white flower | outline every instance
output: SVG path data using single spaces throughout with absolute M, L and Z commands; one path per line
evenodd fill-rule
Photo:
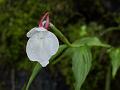
M 53 33 L 42 27 L 39 27 L 31 29 L 27 34 L 27 37 L 29 37 L 29 39 L 27 43 L 26 50 L 28 58 L 32 61 L 37 61 L 44 67 L 48 64 L 51 57 L 52 56 L 56 53 L 59 47 L 59 43 L 57 38 Z

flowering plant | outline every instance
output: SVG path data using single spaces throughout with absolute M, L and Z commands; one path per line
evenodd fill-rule
M 91 68 L 92 62 L 92 58 L 91 47 L 102 47 L 107 48 L 107 52 L 110 56 L 112 65 L 112 73 L 113 77 L 114 77 L 116 73 L 118 68 L 119 68 L 120 64 L 117 63 L 119 60 L 120 49 L 114 49 L 112 46 L 101 42 L 98 37 L 86 37 L 79 39 L 72 43 L 70 43 L 68 39 L 60 32 L 60 30 L 56 28 L 53 24 L 49 22 L 49 15 L 47 12 L 41 19 L 39 23 L 39 27 L 36 27 L 30 30 L 27 34 L 27 36 L 29 39 L 27 43 L 26 50 L 28 58 L 32 61 L 36 61 L 38 62 L 35 66 L 28 82 L 26 88 L 26 90 L 28 90 L 29 87 L 35 77 L 42 67 L 46 67 L 48 64 L 50 62 L 54 64 L 55 64 L 60 61 L 59 60 L 55 60 L 54 61 L 55 57 L 60 56 L 58 55 L 67 48 L 69 51 L 71 55 L 72 61 L 72 68 L 75 80 L 75 90 L 80 90 L 80 89 L 88 74 Z M 63 43 L 64 41 L 64 45 L 59 45 L 58 37 Z M 51 28 L 51 32 L 47 29 Z M 116 59 L 116 63 L 114 60 L 112 59 Z M 85 34 L 87 33 L 82 33 L 82 35 Z M 67 52 L 68 51 L 64 52 L 67 53 Z M 83 29 L 86 27 L 82 28 Z
M 30 60 L 34 61 L 38 61 L 44 68 L 49 62 L 49 60 L 51 57 L 52 56 L 56 53 L 59 47 L 59 43 L 57 37 L 51 32 L 47 30 L 49 25 L 49 17 L 47 12 L 42 18 L 40 21 L 39 26 L 39 27 L 34 28 L 30 30 L 27 34 L 27 36 L 29 39 L 27 43 L 26 49 L 27 55 L 28 56 Z M 46 20 L 44 23 L 43 21 L 45 18 L 46 16 Z

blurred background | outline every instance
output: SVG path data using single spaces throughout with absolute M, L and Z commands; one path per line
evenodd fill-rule
M 57 26 L 66 37 L 72 42 L 82 37 L 87 36 L 99 36 L 102 41 L 112 45 L 116 47 L 120 46 L 120 31 L 116 30 L 110 32 L 104 33 L 108 28 L 113 28 L 119 27 L 120 23 L 120 0 L 0 0 L 0 90 L 22 90 L 23 86 L 28 81 L 31 74 L 34 66 L 37 62 L 30 62 L 27 56 L 25 51 L 26 45 L 28 39 L 25 34 L 32 28 L 38 26 L 38 22 L 40 18 L 46 11 L 50 11 L 50 21 Z M 63 54 L 57 58 L 61 58 L 61 61 L 54 65 L 49 64 L 48 66 L 42 69 L 35 79 L 30 87 L 30 90 L 74 90 L 74 79 L 71 67 L 71 60 L 70 56 L 66 55 Z M 105 49 L 98 48 L 94 51 L 92 67 L 90 72 L 82 87 L 82 90 L 105 90 L 106 77 L 107 69 L 109 65 L 110 60 L 106 54 Z M 113 80 L 111 77 L 111 87 L 110 85 L 111 90 L 120 90 L 120 71 L 119 69 L 116 76 Z

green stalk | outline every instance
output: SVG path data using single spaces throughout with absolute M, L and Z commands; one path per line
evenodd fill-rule
M 29 80 L 28 82 L 25 90 L 29 90 L 29 88 L 32 82 L 37 75 L 41 68 L 42 68 L 40 64 L 37 62 L 33 70 Z
M 114 30 L 120 30 L 120 26 L 116 27 L 111 27 L 105 30 L 101 33 L 100 32 L 100 36 L 102 36 L 107 33 Z
M 67 38 L 61 33 L 59 29 L 58 29 L 51 23 L 50 22 L 50 27 L 55 35 L 68 46 L 71 47 L 80 47 L 85 45 L 83 44 L 79 45 L 81 44 L 73 44 L 75 43 L 71 44 Z M 112 46 L 106 46 L 110 48 Z
M 69 46 L 70 47 L 74 47 L 72 45 L 68 40 L 60 31 L 61 30 L 59 30 L 51 23 L 50 22 L 50 27 L 56 35 L 57 37 L 58 35 L 59 39 Z
M 107 74 L 106 77 L 105 90 L 110 90 L 111 78 L 111 66 L 108 66 Z

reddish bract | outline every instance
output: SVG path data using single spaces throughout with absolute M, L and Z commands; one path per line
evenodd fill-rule
M 45 13 L 43 17 L 40 19 L 39 23 L 39 27 L 45 27 L 43 28 L 48 29 L 49 25 L 49 13 L 47 13 L 49 12 Z M 45 25 L 43 25 L 43 21 L 47 21 L 45 23 Z

